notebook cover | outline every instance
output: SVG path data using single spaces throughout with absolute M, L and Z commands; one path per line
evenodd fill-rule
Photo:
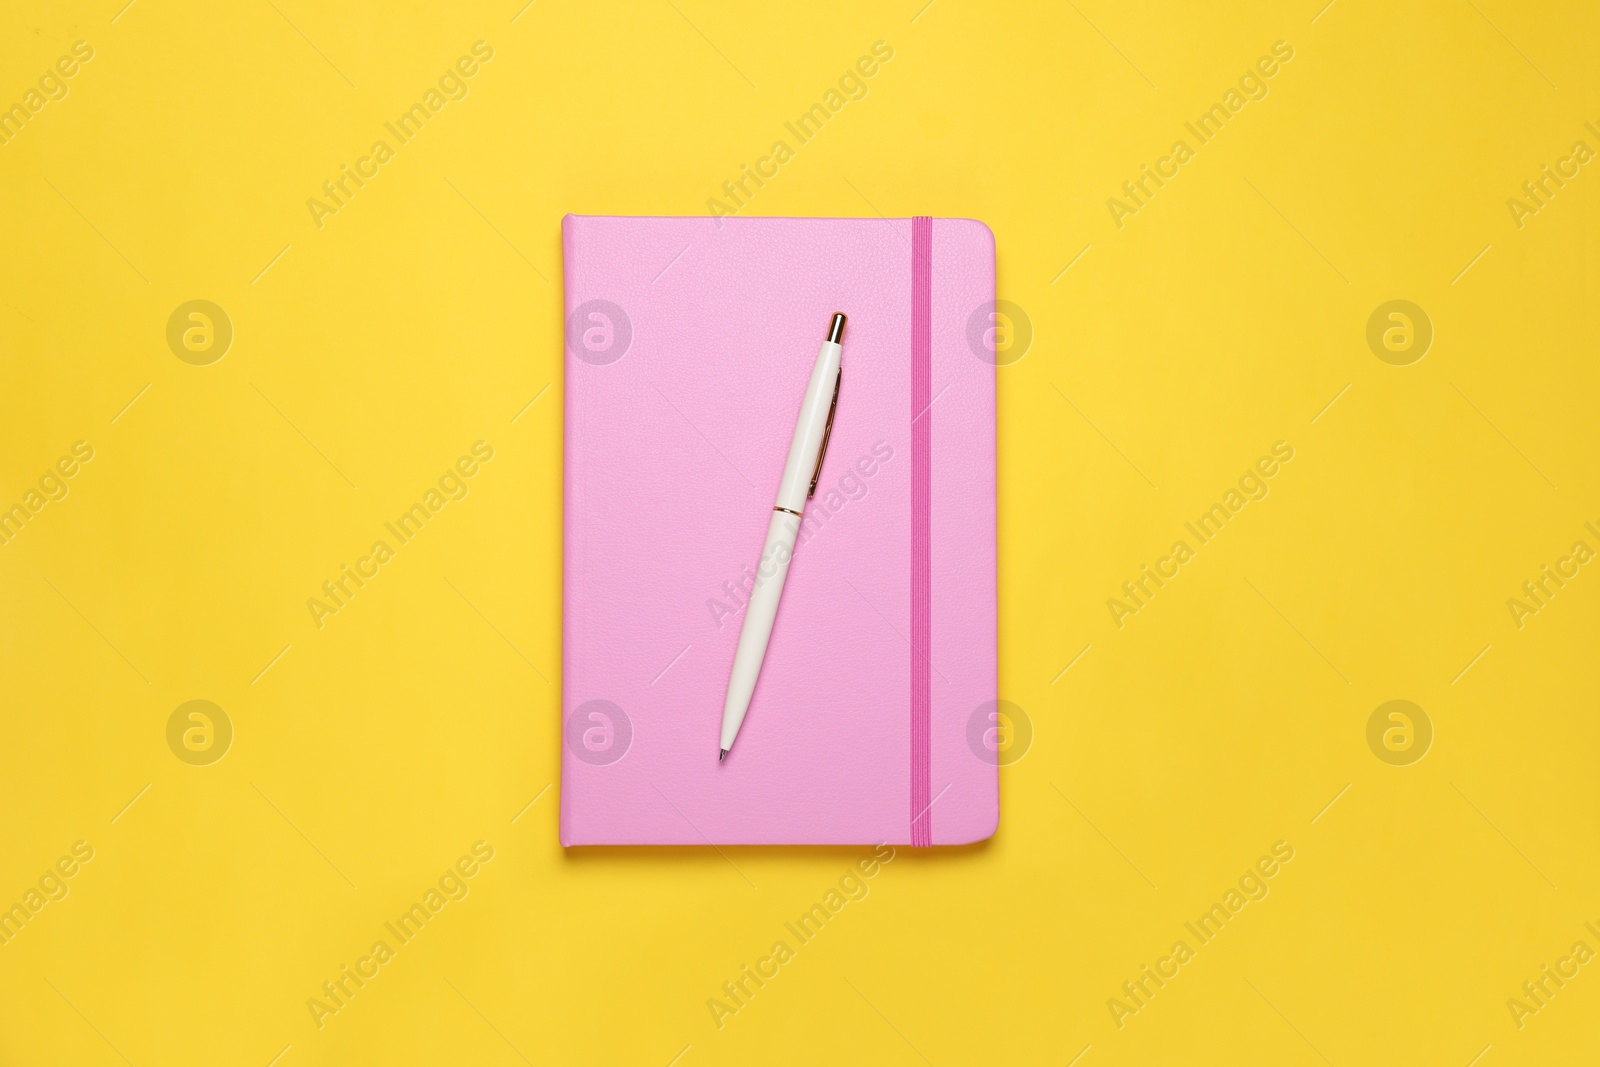
M 563 223 L 566 312 L 561 844 L 965 844 L 991 836 L 998 822 L 998 769 L 980 739 L 996 698 L 995 373 L 986 313 L 995 298 L 993 233 L 973 220 L 928 220 L 568 216 Z M 725 763 L 716 760 L 721 712 L 751 573 L 757 564 L 802 394 L 832 312 L 847 314 L 838 411 L 816 495 L 809 503 L 751 709 Z M 913 672 L 913 417 L 927 428 L 925 562 L 929 597 L 924 802 L 914 805 Z M 914 244 L 927 249 L 923 295 L 931 294 L 921 415 L 913 411 Z

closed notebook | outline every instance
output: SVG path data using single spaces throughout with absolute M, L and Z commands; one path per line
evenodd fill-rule
M 566 216 L 564 221 L 565 391 L 561 844 L 963 844 L 989 837 L 998 826 L 995 481 L 994 242 L 982 222 L 959 220 Z M 743 617 L 806 382 L 833 312 L 848 315 L 836 417 L 814 497 L 808 503 L 759 681 L 737 742 L 724 763 L 716 759 L 722 705 Z

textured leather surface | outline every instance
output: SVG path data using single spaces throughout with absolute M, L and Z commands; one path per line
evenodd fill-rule
M 580 758 L 582 738 L 563 727 L 562 844 L 848 844 L 909 841 L 909 717 L 911 223 L 907 220 L 687 218 L 567 217 L 564 221 L 565 313 L 598 299 L 621 307 L 632 333 L 625 356 L 604 365 L 566 353 L 563 723 L 590 700 L 620 707 L 632 736 L 625 753 Z M 994 298 L 994 241 L 987 227 L 971 220 L 935 220 L 933 293 L 932 680 L 931 748 L 934 844 L 965 843 L 992 835 L 998 820 L 997 768 L 968 747 L 968 720 L 981 705 L 996 699 L 995 368 L 969 348 L 966 326 L 973 311 Z M 749 715 L 725 764 L 715 758 L 721 706 L 742 617 L 740 596 L 726 590 L 756 565 L 797 410 L 816 351 L 833 311 L 845 311 L 844 376 L 834 431 Z
M 911 785 L 910 794 L 911 844 L 918 848 L 932 845 L 931 731 L 932 709 L 931 619 L 932 613 L 931 503 L 932 478 L 932 367 L 932 217 L 921 216 L 912 218 L 911 449 L 912 454 L 911 525 L 910 669 L 911 675 Z

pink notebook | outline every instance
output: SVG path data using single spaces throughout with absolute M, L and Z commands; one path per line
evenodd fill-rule
M 998 768 L 991 739 L 997 698 L 994 241 L 985 224 L 964 220 L 566 216 L 563 225 L 566 311 L 562 845 L 963 844 L 990 837 L 998 823 Z M 806 382 L 833 312 L 848 315 L 837 414 L 816 494 L 809 502 L 753 703 L 726 762 L 716 760 L 722 705 L 747 599 Z

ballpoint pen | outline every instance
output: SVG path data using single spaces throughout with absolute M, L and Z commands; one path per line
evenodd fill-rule
M 807 499 L 815 493 L 833 424 L 842 376 L 840 344 L 847 316 L 836 312 L 817 357 L 803 399 L 758 566 L 756 581 L 748 601 L 728 684 L 720 734 L 719 761 L 725 759 L 746 716 L 765 655 Z

